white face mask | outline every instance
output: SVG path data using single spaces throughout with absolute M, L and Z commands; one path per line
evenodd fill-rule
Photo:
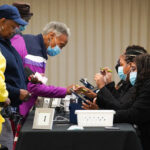
M 118 69 L 118 74 L 121 80 L 127 81 L 126 80 L 127 76 L 128 75 L 124 74 L 123 70 L 123 66 L 119 66 Z
M 137 76 L 137 72 L 131 72 L 130 75 L 129 79 L 131 84 L 134 86 L 136 81 Z

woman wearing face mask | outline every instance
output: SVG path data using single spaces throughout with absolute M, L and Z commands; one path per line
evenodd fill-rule
M 120 81 L 116 86 L 115 89 L 117 90 L 117 94 L 122 95 L 121 93 L 125 91 L 127 91 L 125 90 L 131 87 L 130 81 L 129 83 L 129 80 L 125 80 L 126 76 L 127 75 L 125 75 L 127 71 L 125 70 L 124 69 L 125 73 L 124 75 L 124 71 L 123 73 L 122 69 L 119 69 L 118 71 L 118 67 L 121 66 L 120 63 L 122 64 L 123 62 L 120 60 L 118 60 L 117 65 L 115 67 L 118 74 L 121 80 Z M 124 54 L 130 56 L 130 60 L 128 61 L 132 61 L 132 59 L 138 55 L 143 54 L 148 52 L 142 47 L 137 45 L 131 45 L 133 46 L 128 46 L 126 49 Z M 113 83 L 109 84 L 112 85 L 112 84 Z
M 120 105 L 116 104 L 116 101 L 113 99 L 108 100 L 104 102 L 103 98 L 99 101 L 99 105 L 94 104 L 88 101 L 87 102 L 88 104 L 83 103 L 83 108 L 85 109 L 97 109 L 101 108 L 110 109 L 115 109 L 116 113 L 114 117 L 114 122 L 119 123 L 128 123 L 135 124 L 138 126 L 139 136 L 142 142 L 142 143 L 144 150 L 148 150 L 150 149 L 150 145 L 149 141 L 150 137 L 150 90 L 150 55 L 148 54 L 145 54 L 135 57 L 134 61 L 129 63 L 130 67 L 129 80 L 131 84 L 132 84 L 134 89 L 132 92 L 131 97 L 129 101 L 126 101 Z M 103 79 L 102 75 L 96 77 L 97 86 L 98 85 L 99 87 L 100 89 L 102 89 L 100 84 L 99 86 L 99 81 Z M 129 58 L 127 55 L 126 60 L 127 62 Z M 92 107 L 93 104 L 93 108 Z
M 133 90 L 133 88 L 129 80 L 130 67 L 129 63 L 133 61 L 133 58 L 127 61 L 126 62 L 126 57 L 125 55 L 121 55 L 120 58 L 120 65 L 118 68 L 118 74 L 120 78 L 120 79 L 124 81 L 124 83 L 121 88 L 122 88 L 119 93 L 119 89 L 117 90 L 116 90 L 114 82 L 109 82 L 111 83 L 106 84 L 106 79 L 108 75 L 106 75 L 111 73 L 107 72 L 107 68 L 105 72 L 106 73 L 105 75 L 100 73 L 99 73 L 95 75 L 95 79 L 97 86 L 100 90 L 97 95 L 97 97 L 93 102 L 87 101 L 90 105 L 83 103 L 83 108 L 86 109 L 100 109 L 98 108 L 107 109 L 113 109 L 117 110 L 118 109 L 122 109 L 122 106 L 127 108 L 127 107 L 131 104 L 126 102 L 128 101 L 130 102 L 130 98 L 132 94 Z M 125 103 L 128 105 L 121 105 Z
M 116 102 L 116 107 L 121 107 L 120 104 L 125 102 L 128 100 L 130 100 L 130 96 L 133 89 L 131 84 L 129 81 L 129 77 L 130 67 L 129 63 L 133 61 L 133 60 L 136 56 L 147 52 L 143 47 L 132 45 L 134 46 L 128 46 L 124 54 L 120 56 L 117 67 L 116 68 L 118 75 L 119 76 L 121 80 L 119 83 L 119 88 L 116 89 L 115 84 L 115 82 L 111 80 L 112 76 L 111 73 L 108 71 L 106 70 L 110 70 L 107 68 L 105 69 L 106 73 L 105 80 L 104 84 L 102 79 L 102 83 L 100 82 L 98 83 L 102 86 L 101 87 L 103 86 L 103 88 L 101 88 L 100 92 L 96 95 L 90 91 L 91 90 L 85 89 L 89 92 L 85 92 L 85 95 L 90 98 L 93 97 L 93 98 L 97 96 L 97 103 L 99 104 L 100 100 L 102 102 L 101 98 L 105 102 L 109 101 L 111 104 L 111 100 Z M 128 57 L 128 60 L 124 59 Z M 101 105 L 101 107 L 104 107 L 102 104 Z M 95 106 L 90 105 L 93 107 Z M 104 105 L 106 105 L 105 103 Z M 98 75 L 99 77 L 99 74 Z M 78 92 L 78 89 L 77 90 Z
M 132 105 L 126 109 L 116 111 L 116 114 L 114 120 L 116 122 L 126 123 L 130 123 L 138 125 L 138 128 L 140 132 L 140 136 L 144 150 L 148 150 L 150 149 L 150 145 L 149 141 L 150 137 L 150 95 L 150 55 L 148 54 L 143 54 L 145 55 L 140 55 L 136 57 L 134 62 L 130 64 L 131 68 L 130 77 L 129 79 L 131 83 L 135 88 L 135 91 L 133 92 L 132 101 Z
M 114 97 L 118 98 L 123 96 L 132 86 L 130 82 L 129 81 L 129 71 L 130 67 L 129 67 L 128 63 L 133 61 L 133 57 L 134 58 L 138 55 L 143 54 L 148 52 L 142 47 L 137 45 L 131 45 L 133 46 L 128 46 L 125 51 L 123 55 L 121 55 L 118 61 L 116 66 L 115 67 L 119 77 L 121 78 L 119 79 L 121 79 L 119 83 L 115 86 L 115 82 L 111 80 L 111 76 L 110 74 L 112 73 L 108 72 L 106 73 L 109 74 L 107 81 L 105 84 L 107 88 L 112 93 Z M 128 56 L 128 61 L 127 63 L 124 59 L 125 56 Z

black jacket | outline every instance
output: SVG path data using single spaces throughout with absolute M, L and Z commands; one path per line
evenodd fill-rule
M 135 124 L 140 125 L 144 123 L 150 122 L 150 79 L 146 81 L 145 81 L 140 88 L 137 93 L 135 98 L 133 100 L 131 97 L 130 101 L 132 101 L 132 105 L 131 105 L 127 108 L 119 110 L 116 111 L 115 120 L 115 122 L 126 122 Z M 125 101 L 127 102 L 121 105 L 125 105 L 131 102 Z
M 6 69 L 4 74 L 5 76 L 5 80 L 7 89 L 9 93 L 9 97 L 11 101 L 11 105 L 17 107 L 20 103 L 21 105 L 21 100 L 19 99 L 20 93 L 20 89 L 26 89 L 26 79 L 22 62 L 20 55 L 17 52 L 11 45 L 11 44 L 9 40 L 4 40 L 4 39 L 0 37 L 0 45 L 1 51 L 6 60 Z
M 119 83 L 119 89 L 116 89 L 115 84 L 115 82 L 112 82 L 106 85 L 106 86 L 113 95 L 114 97 L 119 98 L 119 97 L 124 95 L 128 90 L 128 89 L 132 87 L 132 86 L 129 81 L 125 81 L 121 80 Z
M 138 92 L 138 94 L 134 100 L 133 99 L 133 104 L 127 109 L 121 110 L 117 110 L 114 119 L 115 122 L 125 122 L 134 124 L 138 125 L 138 129 L 140 132 L 140 136 L 144 150 L 150 150 L 150 79 L 144 82 L 143 81 L 143 86 L 141 86 Z
M 132 104 L 131 98 L 132 92 L 133 94 L 134 89 L 129 82 L 124 82 L 121 87 L 117 90 L 116 90 L 114 82 L 111 82 L 111 83 L 102 88 L 99 92 L 97 96 L 97 104 L 98 104 L 100 108 L 105 109 L 113 109 L 115 110 L 127 108 Z
M 116 113 L 114 117 L 114 122 L 117 123 L 128 123 L 135 124 L 138 126 L 138 130 L 140 134 L 139 136 L 140 136 L 144 150 L 150 150 L 150 108 L 150 79 L 148 80 L 143 82 L 142 86 L 139 89 L 137 94 L 135 98 L 133 98 L 134 96 L 135 91 L 134 87 L 129 89 L 127 93 L 123 96 L 121 100 L 125 102 L 123 104 L 123 102 L 121 103 L 114 100 L 116 99 L 108 99 L 108 89 L 107 90 L 105 86 L 101 91 L 104 97 L 104 92 L 107 97 L 107 98 L 99 99 L 99 106 L 101 106 L 100 104 L 102 103 L 102 108 L 104 104 L 104 108 L 107 109 L 112 109 L 116 110 Z M 100 98 L 100 94 L 99 97 Z
M 129 88 L 129 89 L 121 98 L 120 96 L 120 100 L 113 98 L 112 94 L 111 93 L 106 87 L 102 88 L 98 94 L 97 100 L 99 104 L 100 108 L 108 109 L 112 109 L 116 110 L 115 121 L 116 122 L 126 122 L 136 124 L 140 124 L 146 121 L 150 121 L 150 83 L 150 79 L 144 82 L 143 83 L 138 92 L 138 95 L 133 99 L 135 88 L 133 87 Z

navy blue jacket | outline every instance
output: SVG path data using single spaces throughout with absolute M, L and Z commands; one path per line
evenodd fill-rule
M 20 93 L 20 89 L 26 89 L 26 79 L 24 70 L 21 58 L 17 51 L 12 47 L 10 41 L 8 40 L 4 40 L 1 36 L 0 38 L 0 48 L 2 53 L 5 58 L 7 63 L 6 63 L 5 78 L 6 86 L 9 93 L 9 97 L 11 101 L 11 105 L 15 107 L 17 107 L 23 102 L 19 99 Z
M 46 59 L 47 60 L 48 58 L 46 49 L 43 38 L 42 34 L 35 35 L 29 34 L 23 34 L 23 37 L 25 41 L 26 45 L 26 46 L 28 53 L 29 54 L 42 57 Z

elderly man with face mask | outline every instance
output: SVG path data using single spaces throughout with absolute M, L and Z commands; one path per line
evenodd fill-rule
M 16 50 L 12 47 L 9 39 L 15 34 L 16 30 L 16 28 L 20 25 L 27 25 L 27 22 L 26 22 L 22 19 L 21 18 L 17 8 L 10 5 L 4 5 L 0 6 L 0 46 L 1 52 L 5 58 L 7 65 L 6 63 L 5 77 L 6 87 L 9 93 L 9 97 L 11 101 L 12 111 L 16 111 L 15 112 L 19 110 L 19 106 L 24 100 L 28 99 L 29 95 L 29 93 L 26 89 L 26 80 L 24 72 L 23 64 L 22 64 L 20 55 L 18 54 Z M 6 120 L 3 127 L 2 133 L 0 137 L 0 143 L 5 145 L 6 146 L 11 150 L 12 150 L 13 137 L 11 127 L 9 121 L 10 120 Z
M 63 47 L 67 44 L 70 33 L 70 31 L 68 27 L 63 23 L 59 22 L 51 22 L 47 24 L 43 30 L 43 34 L 33 35 L 29 34 L 20 36 L 17 40 L 11 40 L 12 44 L 16 49 L 20 55 L 22 59 L 24 67 L 28 67 L 34 72 L 45 73 L 46 61 L 48 59 L 48 55 L 52 57 L 53 57 L 61 53 Z M 48 86 L 44 84 L 34 84 L 30 82 L 28 84 L 28 89 L 32 94 L 32 95 L 29 101 L 24 103 L 20 105 L 20 113 L 24 116 L 26 116 L 33 105 L 34 105 L 36 100 L 38 96 L 55 98 L 54 97 L 60 98 L 64 98 L 67 94 L 70 94 L 70 87 L 66 88 L 61 87 L 57 87 L 50 85 Z
M 6 83 L 7 89 L 9 93 L 9 97 L 11 100 L 11 105 L 17 109 L 17 107 L 21 104 L 23 100 L 29 96 L 29 94 L 27 90 L 26 89 L 26 80 L 24 72 L 23 64 L 21 63 L 21 59 L 19 55 L 13 47 L 12 47 L 9 39 L 11 38 L 14 33 L 15 35 L 16 28 L 20 25 L 28 25 L 26 24 L 28 23 L 21 19 L 18 11 L 17 8 L 10 5 L 4 5 L 0 6 L 0 45 L 1 51 L 7 62 L 5 74 L 6 79 Z

